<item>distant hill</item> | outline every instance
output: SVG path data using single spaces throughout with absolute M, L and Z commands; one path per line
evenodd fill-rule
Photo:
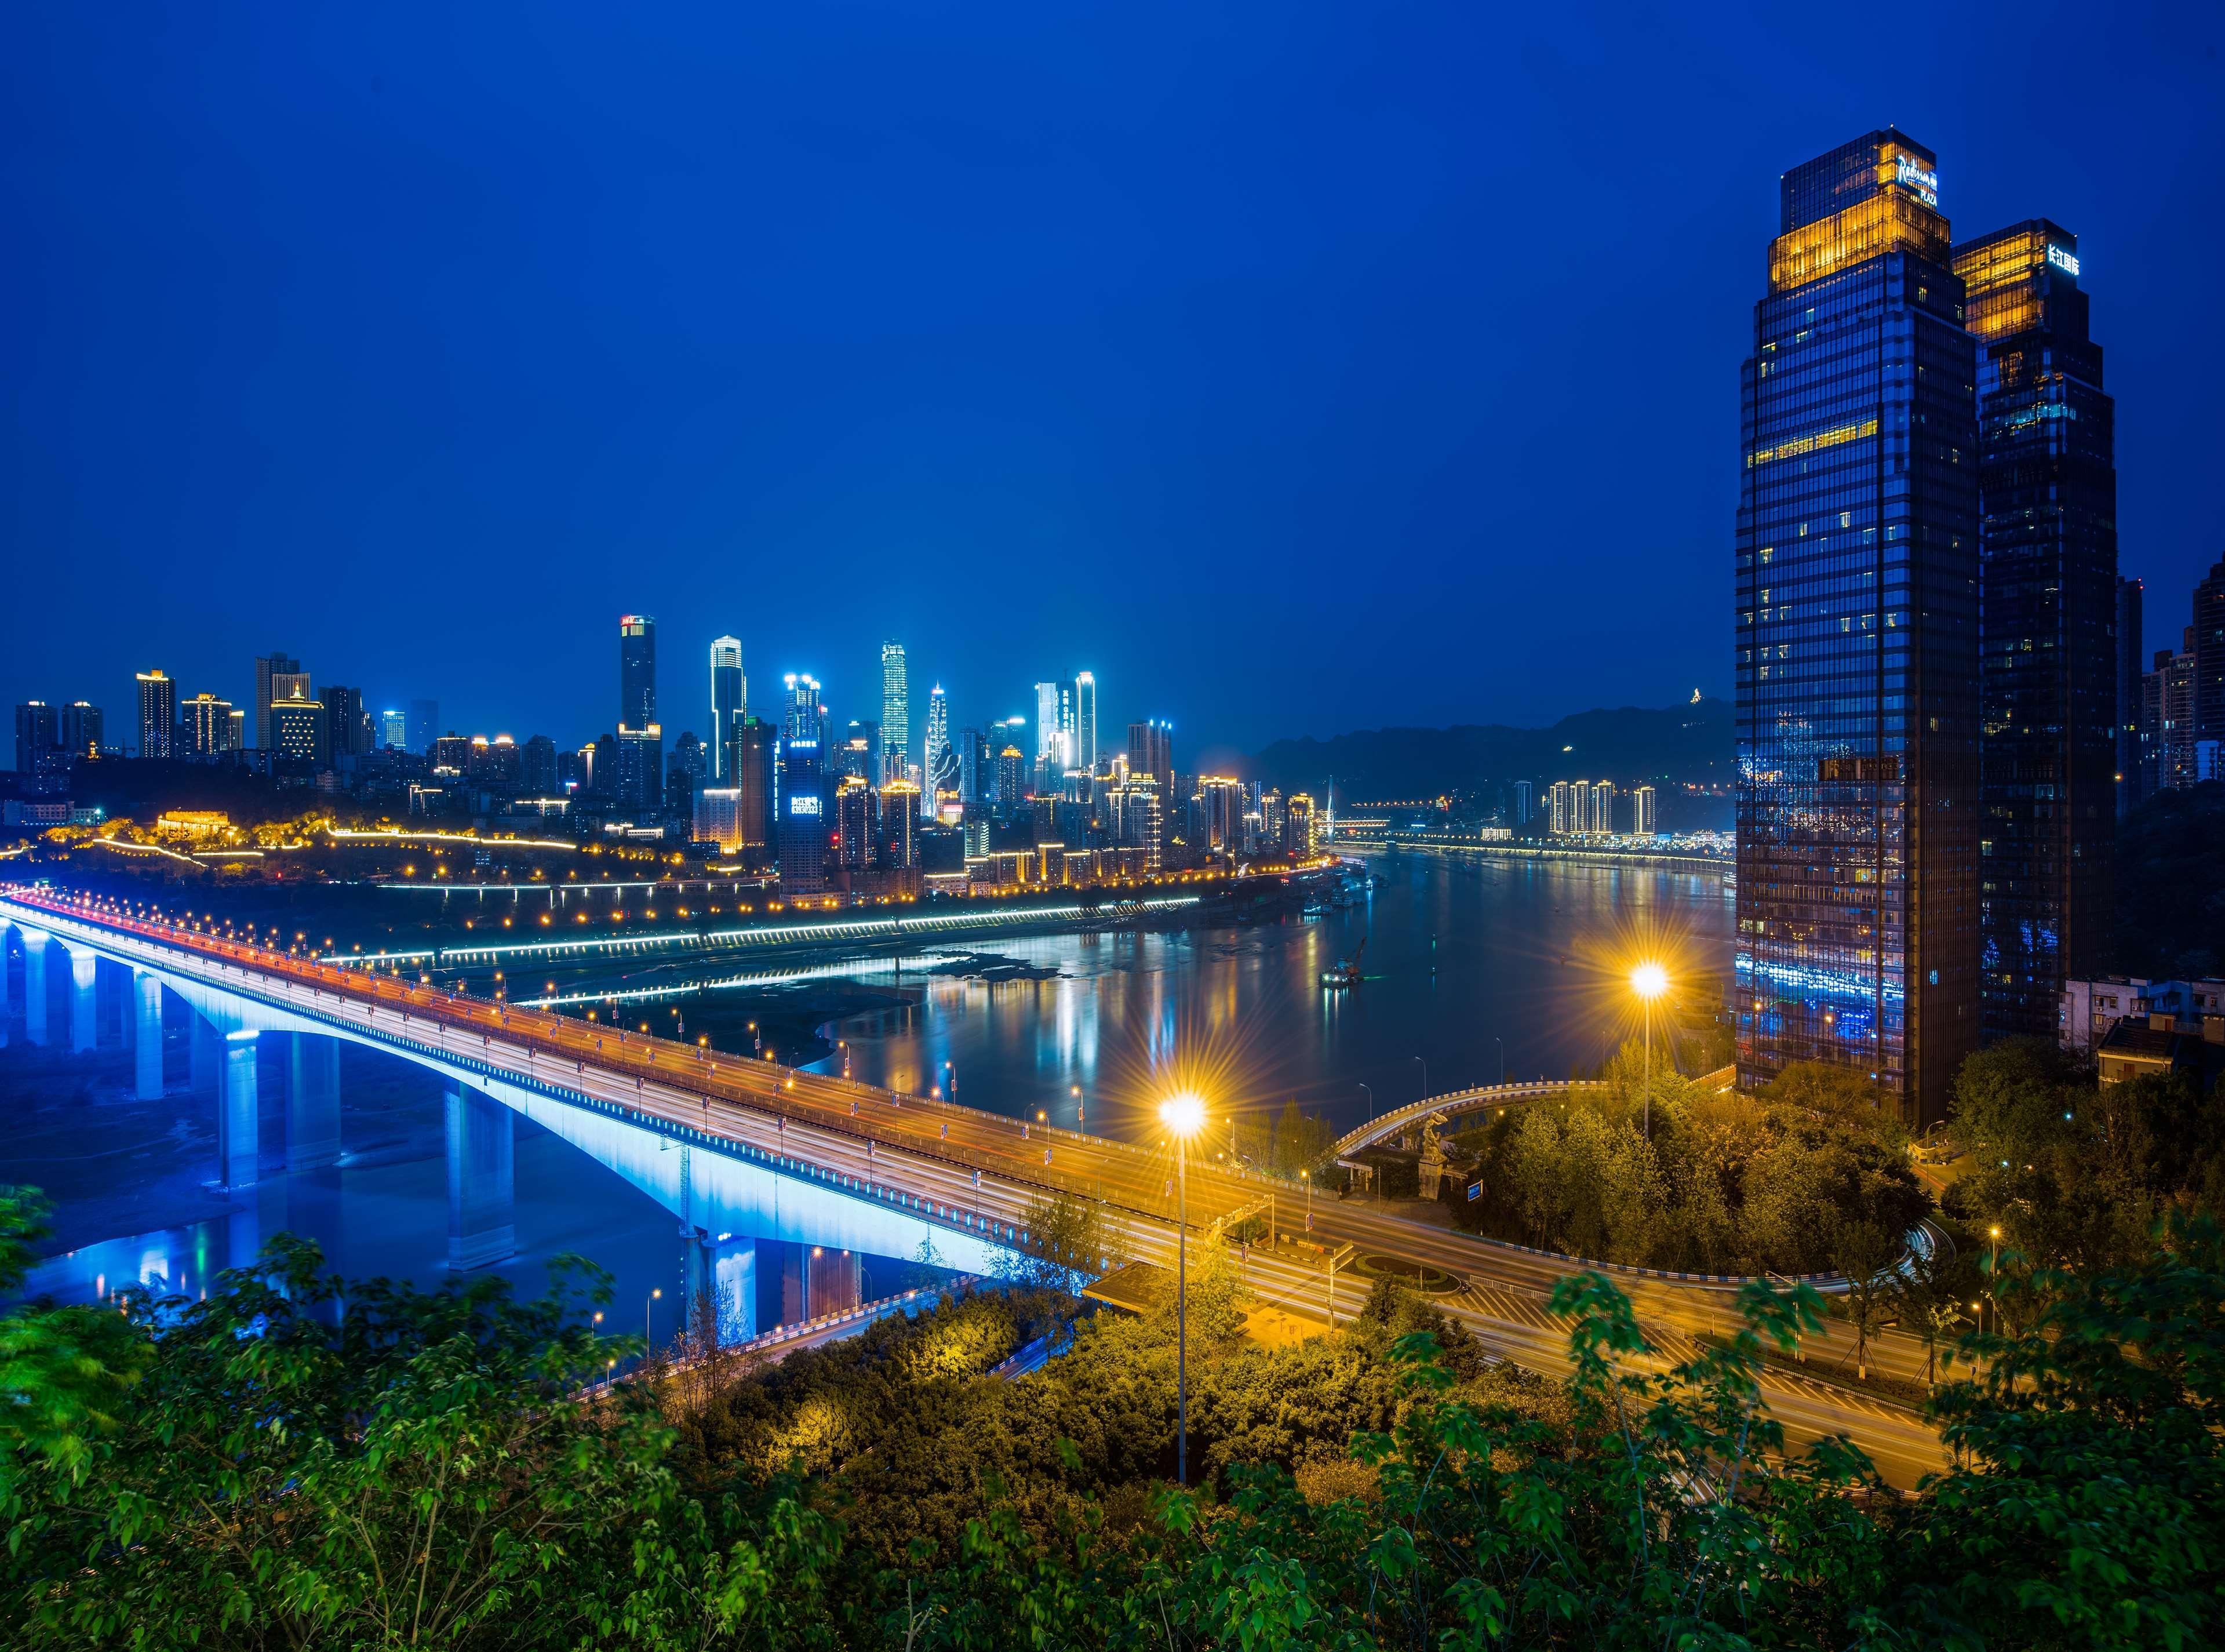
M 1439 728 L 1392 728 L 1347 734 L 1326 740 L 1278 740 L 1256 756 L 1252 772 L 1285 791 L 1297 789 L 1320 794 L 1329 775 L 1335 778 L 1340 803 L 1493 792 L 1512 780 L 1526 779 L 1540 786 L 1559 779 L 1609 779 L 1624 788 L 1645 781 L 1661 786 L 1728 783 L 1733 772 L 1734 739 L 1732 705 L 1718 698 L 1656 709 L 1632 708 L 1587 710 L 1537 730 L 1496 725 Z

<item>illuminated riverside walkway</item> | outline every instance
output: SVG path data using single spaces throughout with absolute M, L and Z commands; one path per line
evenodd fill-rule
M 142 1094 L 150 1049 L 160 1096 L 160 991 L 172 989 L 220 1034 L 219 1147 L 228 1186 L 254 1181 L 254 1039 L 267 1031 L 349 1039 L 440 1072 L 451 1081 L 451 1155 L 453 1260 L 500 1244 L 508 1177 L 507 1113 L 523 1112 L 659 1199 L 700 1242 L 704 1274 L 719 1267 L 718 1236 L 727 1228 L 901 1258 L 929 1241 L 949 1267 L 986 1272 L 1006 1247 L 1024 1242 L 1032 1209 L 1055 1192 L 1101 1202 L 1115 1254 L 1170 1264 L 1176 1238 L 1175 1169 L 1165 1150 L 1110 1141 L 510 1005 L 492 1003 L 293 953 L 132 917 L 111 903 L 0 887 L 0 918 L 22 931 L 27 964 L 27 1035 L 46 1040 L 46 953 L 67 950 L 90 1024 L 94 963 L 102 958 L 132 969 L 141 1015 L 154 1014 L 156 1036 L 139 1039 Z M 1301 1185 L 1193 1164 L 1188 1177 L 1188 1218 L 1195 1229 L 1275 1199 L 1274 1227 L 1366 1255 L 1423 1261 L 1471 1282 L 1444 1306 L 1503 1354 L 1544 1372 L 1567 1369 L 1566 1328 L 1544 1312 L 1543 1299 L 1560 1280 L 1588 1265 L 1419 1223 L 1390 1204 L 1307 1197 Z M 1909 1413 L 1811 1381 L 1772 1373 L 1762 1379 L 1772 1407 L 1795 1439 L 1848 1432 L 1902 1484 L 1941 1462 L 1936 1435 Z M 1246 1280 L 1260 1299 L 1316 1316 L 1355 1314 L 1373 1281 L 1349 1267 L 1328 1280 L 1315 1251 L 1294 1245 L 1247 1257 Z M 1735 1324 L 1727 1290 L 1626 1274 L 1619 1278 L 1664 1351 Z M 1872 1362 L 1887 1369 L 1922 1363 L 1911 1344 L 1897 1358 L 1878 1347 Z M 840 1197 L 804 1201 L 780 1194 L 783 1179 Z

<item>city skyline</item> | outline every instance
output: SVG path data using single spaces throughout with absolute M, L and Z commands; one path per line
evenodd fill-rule
M 1736 345 L 1766 210 L 1747 183 L 1889 118 L 1940 149 L 1962 218 L 1990 227 L 2044 211 L 2079 238 L 2121 416 L 2123 559 L 2156 592 L 2190 586 L 2220 551 L 2196 488 L 2218 420 L 2179 365 L 2214 352 L 2219 321 L 2198 300 L 2218 182 L 2187 159 L 2220 147 L 2200 51 L 2132 25 L 2095 41 L 2097 106 L 2073 124 L 1988 92 L 2038 48 L 1943 18 L 1918 59 L 1848 59 L 1815 21 L 1762 39 L 1705 18 L 1552 27 L 1539 49 L 1588 67 L 1568 108 L 1526 83 L 1484 124 L 1473 78 L 1416 88 L 1395 135 L 1365 122 L 1386 61 L 1423 58 L 1394 19 L 1353 40 L 1294 23 L 1280 63 L 1321 123 L 1271 148 L 1243 135 L 1292 92 L 1259 85 L 1171 86 L 1116 41 L 1102 68 L 959 132 L 932 124 L 972 85 L 967 22 L 916 42 L 952 79 L 867 77 L 824 112 L 840 141 L 819 143 L 777 86 L 746 118 L 745 146 L 700 142 L 707 83 L 684 76 L 643 113 L 655 39 L 618 48 L 613 98 L 637 114 L 531 165 L 456 127 L 484 88 L 483 35 L 428 60 L 365 41 L 387 90 L 319 78 L 314 113 L 256 69 L 266 53 L 215 54 L 203 79 L 114 58 L 80 19 L 60 16 L 10 69 L 12 119 L 56 164 L 9 184 L 31 255 L 6 274 L 22 336 L 10 486 L 27 609 L 102 617 L 98 648 L 41 627 L 0 661 L 0 694 L 122 706 L 140 668 L 252 705 L 237 665 L 280 639 L 389 703 L 433 696 L 457 728 L 518 722 L 517 682 L 545 683 L 549 732 L 599 726 L 601 616 L 633 607 L 663 617 L 668 661 L 738 633 L 762 670 L 812 669 L 861 711 L 876 638 L 903 635 L 959 707 L 1000 702 L 1013 645 L 1046 674 L 1083 638 L 1107 684 L 1143 683 L 1190 661 L 1158 705 L 1208 748 L 1395 724 L 1541 723 L 1571 708 L 1730 691 L 1722 543 L 1735 492 L 1715 457 L 1737 418 Z M 432 317 L 392 302 L 429 279 L 453 186 L 418 175 L 411 137 L 437 123 L 459 176 L 574 206 L 486 221 Z M 804 227 L 777 261 L 711 223 L 608 234 L 663 195 L 631 181 L 656 142 L 703 156 L 686 195 L 773 194 L 744 221 Z M 1592 400 L 1633 328 L 1681 396 L 1674 419 L 1601 470 Z M 804 206 L 852 182 L 846 152 L 895 156 L 891 196 L 868 202 L 922 253 L 891 261 L 859 230 L 812 227 Z M 216 205 L 136 161 L 200 137 L 254 182 Z M 1138 566 L 1181 578 L 1186 597 L 1137 627 L 1112 613 Z M 1551 256 L 1509 257 L 1488 204 L 1515 190 Z M 1264 677 L 1240 664 L 1245 626 L 1307 652 L 1309 669 Z M 1733 96 L 1693 102 L 1661 65 L 1742 64 Z M 791 568 L 842 571 L 840 602 L 796 602 L 777 585 Z M 1153 130 L 1132 133 L 1110 89 L 1125 75 L 1157 88 Z M 309 578 L 210 582 L 199 571 L 307 556 Z M 1433 45 L 1495 86 L 1480 23 Z M 1567 696 L 1553 664 L 1580 650 L 1599 662 L 1591 693 Z M 428 217 L 365 221 L 349 202 L 423 199 Z M 951 256 L 987 237 L 986 282 L 951 283 Z M 536 38 L 559 58 L 586 49 L 570 19 L 547 17 Z M 748 79 L 715 28 L 700 47 L 706 67 Z M 1792 77 L 1810 89 L 1796 111 L 1745 88 Z M 991 616 L 965 575 L 1012 567 Z M 346 41 L 353 25 L 290 19 L 274 29 Z M 237 216 L 250 199 L 286 217 L 283 236 Z M 1017 237 L 1017 206 L 1071 199 Z M 2176 643 L 2151 598 L 2147 652 Z M 589 300 L 630 280 L 639 307 Z M 502 599 L 450 600 L 449 580 Z M 57 203 L 106 200 L 97 222 Z M 1518 340 L 1485 317 L 1529 316 Z

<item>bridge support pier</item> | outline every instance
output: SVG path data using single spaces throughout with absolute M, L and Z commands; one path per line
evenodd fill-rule
M 757 1334 L 759 1328 L 758 1243 L 752 1240 L 744 1240 L 711 1248 L 711 1287 L 714 1293 L 722 1343 L 745 1341 Z
M 223 1052 L 223 1036 L 208 1019 L 196 1011 L 191 1013 L 189 1051 L 189 1085 L 192 1095 L 206 1097 L 216 1095 L 220 1088 Z
M 287 1139 L 288 1167 L 292 1171 L 314 1170 L 335 1164 L 342 1151 L 339 1106 L 339 1040 L 330 1036 L 298 1032 L 292 1034 L 288 1077 Z
M 471 1271 L 505 1260 L 516 1254 L 514 1217 L 514 1120 L 509 1109 L 476 1089 L 452 1081 L 445 1101 L 448 1202 L 448 1265 L 453 1271 Z
M 88 1052 L 97 1049 L 98 1029 L 98 957 L 92 950 L 80 945 L 70 953 L 72 979 L 71 1004 L 71 1046 L 73 1053 Z
M 227 1191 L 244 1191 L 256 1185 L 259 1172 L 259 1137 L 258 1034 L 252 1031 L 238 1031 L 224 1035 L 218 1109 L 218 1144 L 221 1180 Z
M 25 1005 L 25 1037 L 29 1045 L 44 1046 L 48 1042 L 50 999 L 47 974 L 47 953 L 52 938 L 41 931 L 21 929 L 24 954 Z
M 163 1054 L 162 984 L 153 974 L 134 970 L 131 1021 L 134 1028 L 136 1098 L 142 1101 L 159 1100 L 164 1093 Z

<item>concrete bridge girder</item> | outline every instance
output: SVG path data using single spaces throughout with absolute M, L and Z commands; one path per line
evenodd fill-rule
M 216 1035 L 223 1046 L 219 1120 L 231 1128 L 225 1154 L 227 1185 L 233 1172 L 248 1176 L 244 1109 L 255 1042 L 261 1035 L 292 1033 L 348 1041 L 406 1061 L 525 1115 L 612 1171 L 685 1223 L 712 1236 L 733 1235 L 894 1257 L 911 1257 L 929 1243 L 945 1266 L 971 1273 L 987 1273 L 1001 1249 L 990 1236 L 878 1199 L 783 1173 L 749 1159 L 741 1149 L 611 1116 L 597 1108 L 485 1070 L 463 1051 L 447 1053 L 404 1046 L 345 1020 L 326 1020 L 247 995 L 121 948 L 111 949 L 73 934 L 57 937 L 64 945 L 112 957 L 168 987 Z

